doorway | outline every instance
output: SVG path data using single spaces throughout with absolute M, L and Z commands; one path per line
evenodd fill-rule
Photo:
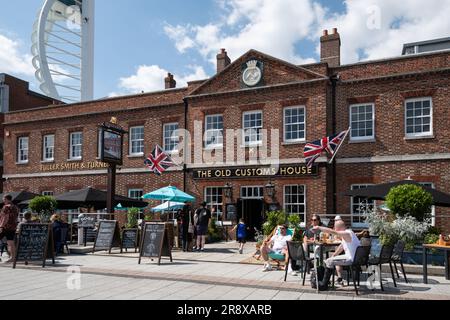
M 246 224 L 249 228 L 248 236 L 248 240 L 253 241 L 255 236 L 255 229 L 260 230 L 262 229 L 263 219 L 264 201 L 261 199 L 238 199 L 237 207 L 238 219 L 244 218 Z

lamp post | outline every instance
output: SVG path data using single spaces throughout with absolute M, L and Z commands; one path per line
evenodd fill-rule
M 271 182 L 273 181 L 269 181 L 269 182 L 265 187 L 267 195 L 271 198 L 272 202 L 275 196 L 275 185 Z
M 223 187 L 225 196 L 227 199 L 232 199 L 232 194 L 233 186 L 229 183 L 228 183 Z

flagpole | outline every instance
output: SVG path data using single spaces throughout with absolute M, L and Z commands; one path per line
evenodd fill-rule
M 350 126 L 349 128 L 341 143 L 338 147 L 332 158 L 329 163 L 331 165 L 333 162 L 340 149 L 344 143 L 350 132 L 351 128 Z

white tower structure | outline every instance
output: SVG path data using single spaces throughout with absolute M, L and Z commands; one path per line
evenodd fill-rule
M 93 100 L 94 50 L 94 22 L 95 0 L 45 0 L 33 28 L 32 39 L 32 45 L 33 65 L 36 70 L 35 75 L 40 84 L 41 91 L 52 98 L 68 102 L 75 102 Z

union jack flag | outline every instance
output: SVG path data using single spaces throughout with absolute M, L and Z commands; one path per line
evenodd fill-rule
M 349 131 L 348 130 L 336 135 L 330 137 L 326 137 L 320 140 L 315 141 L 311 143 L 306 144 L 304 151 L 304 155 L 305 157 L 306 163 L 309 168 L 313 166 L 315 162 L 321 155 L 325 151 L 332 156 L 334 156 L 336 152 L 344 141 Z
M 154 173 L 158 175 L 162 175 L 162 173 L 166 171 L 169 168 L 175 165 L 171 158 L 165 153 L 159 145 L 158 144 L 148 158 L 144 162 L 147 167 Z

